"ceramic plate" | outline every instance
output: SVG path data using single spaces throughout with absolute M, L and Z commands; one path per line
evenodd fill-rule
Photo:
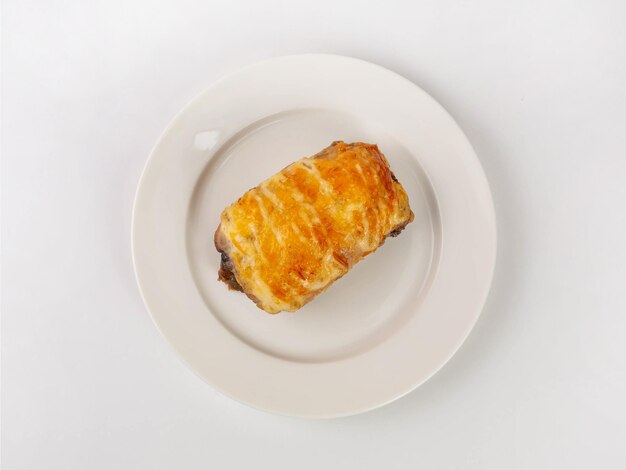
M 381 406 L 409 392 L 431 377 L 457 350 L 477 320 L 489 290 L 496 255 L 496 228 L 492 201 L 485 175 L 467 138 L 446 111 L 415 84 L 382 67 L 356 59 L 329 55 L 301 55 L 271 59 L 251 66 L 222 79 L 194 99 L 171 123 L 154 149 L 141 178 L 134 207 L 132 241 L 134 264 L 143 299 L 158 328 L 188 365 L 211 386 L 234 399 L 263 410 L 302 417 L 330 417 L 353 414 Z M 244 294 L 228 290 L 216 277 L 220 258 L 212 243 L 220 212 L 250 188 L 297 159 L 314 154 L 335 140 L 377 142 L 409 196 L 415 219 L 398 238 L 392 238 L 299 312 L 270 315 L 258 309 Z

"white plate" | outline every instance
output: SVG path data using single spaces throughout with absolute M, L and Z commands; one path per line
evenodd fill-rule
M 134 207 L 132 242 L 135 270 L 143 298 L 158 328 L 191 368 L 216 389 L 233 398 L 263 410 L 305 417 L 329 417 L 353 414 L 381 406 L 409 392 L 432 376 L 457 350 L 477 320 L 488 292 L 495 263 L 496 229 L 493 205 L 485 176 L 468 140 L 447 112 L 420 88 L 389 70 L 357 59 L 328 55 L 300 55 L 273 59 L 252 65 L 217 82 L 190 103 L 174 120 L 157 143 L 141 178 Z M 212 243 L 221 210 L 253 186 L 295 160 L 313 154 L 335 140 L 377 142 L 409 195 L 415 219 L 399 237 L 391 239 L 298 313 L 265 314 L 241 293 L 230 291 L 216 279 L 220 258 Z

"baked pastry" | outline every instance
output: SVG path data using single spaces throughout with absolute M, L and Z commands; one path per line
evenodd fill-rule
M 387 236 L 397 236 L 413 218 L 406 192 L 392 172 L 386 159 L 376 145 L 361 143 L 347 144 L 338 140 L 316 155 L 296 161 L 246 193 L 237 201 L 223 211 L 214 239 L 216 248 L 222 254 L 218 278 L 232 289 L 242 291 L 262 309 L 269 313 L 284 311 L 296 311 L 346 273 L 360 260 L 383 244 Z

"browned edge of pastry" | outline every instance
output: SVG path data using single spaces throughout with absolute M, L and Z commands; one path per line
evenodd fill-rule
M 218 273 L 218 280 L 226 283 L 229 289 L 235 290 L 243 292 L 243 288 L 238 282 L 234 273 L 234 267 L 227 252 L 226 240 L 222 232 L 220 223 L 214 235 L 214 243 L 217 250 L 221 256 L 221 261 Z
M 229 290 L 234 290 L 242 292 L 260 308 L 262 308 L 257 297 L 245 290 L 238 281 L 235 274 L 235 267 L 228 253 L 227 241 L 221 229 L 221 224 L 219 224 L 214 236 L 214 242 L 216 249 L 221 255 L 220 267 L 218 271 L 218 280 L 223 282 L 228 286 Z

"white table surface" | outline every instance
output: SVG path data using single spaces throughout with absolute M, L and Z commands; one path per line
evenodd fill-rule
M 2 376 L 2 469 L 318 469 L 322 468 L 525 469 L 626 469 L 626 85 L 626 4 L 622 2 L 385 1 L 369 6 L 357 1 L 152 1 L 6 0 L 2 11 L 2 215 L 3 259 Z M 418 83 L 452 113 L 475 146 L 493 190 L 499 225 L 499 257 L 493 289 L 478 324 L 461 350 L 433 379 L 403 399 L 378 410 L 350 418 L 319 422 L 279 417 L 250 409 L 216 393 L 184 366 L 157 332 L 138 295 L 129 255 L 131 207 L 139 175 L 154 142 L 175 113 L 200 90 L 224 74 L 261 58 L 303 52 L 329 52 L 355 56 L 384 65 Z

